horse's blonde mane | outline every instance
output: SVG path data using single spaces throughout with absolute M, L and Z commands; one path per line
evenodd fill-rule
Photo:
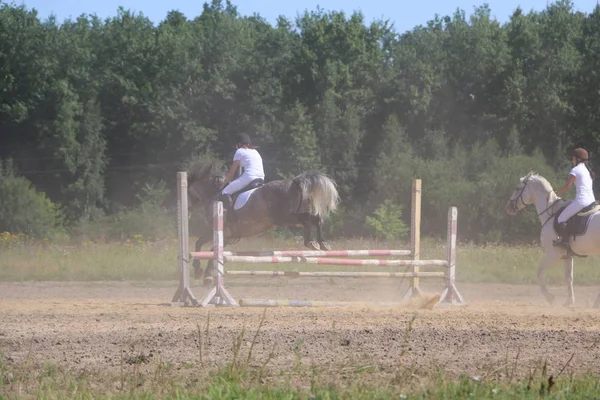
M 553 190 L 551 185 L 547 179 L 540 175 L 536 172 L 532 171 L 530 171 L 527 175 L 521 178 L 521 182 L 533 181 L 538 182 L 542 185 L 543 188 L 549 192 Z

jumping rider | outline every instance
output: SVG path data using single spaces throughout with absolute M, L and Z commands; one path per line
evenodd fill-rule
M 595 175 L 588 163 L 588 152 L 582 148 L 577 148 L 571 154 L 571 161 L 573 168 L 570 170 L 567 182 L 563 188 L 554 191 L 559 196 L 568 191 L 574 182 L 576 187 L 576 194 L 575 198 L 562 212 L 558 218 L 559 239 L 555 241 L 555 245 L 563 247 L 569 250 L 569 238 L 567 232 L 567 221 L 573 216 L 583 209 L 592 204 L 596 201 L 593 189 L 593 182 Z
M 221 193 L 218 200 L 222 201 L 226 211 L 230 212 L 233 208 L 232 199 L 232 195 L 244 188 L 256 179 L 260 179 L 264 180 L 265 175 L 264 172 L 262 159 L 258 151 L 256 146 L 251 146 L 251 141 L 249 136 L 245 133 L 237 134 L 236 141 L 236 151 L 233 158 L 233 163 L 230 168 L 226 178 L 223 184 L 224 188 Z M 236 180 L 231 181 L 239 167 L 243 167 L 243 173 Z

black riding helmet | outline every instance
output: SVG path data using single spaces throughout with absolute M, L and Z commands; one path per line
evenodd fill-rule
M 251 143 L 251 141 L 249 135 L 245 133 L 241 133 L 237 135 L 236 136 L 236 144 L 245 145 L 250 145 Z

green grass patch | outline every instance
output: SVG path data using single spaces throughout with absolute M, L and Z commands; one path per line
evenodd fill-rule
M 178 279 L 178 252 L 176 240 L 152 242 L 138 236 L 129 240 L 117 243 L 97 243 L 87 242 L 76 245 L 63 245 L 55 243 L 22 241 L 0 244 L 0 281 L 39 281 L 50 280 L 71 281 L 136 280 L 153 281 Z M 459 243 L 457 255 L 457 281 L 462 282 L 478 282 L 520 284 L 537 284 L 536 269 L 542 257 L 541 248 L 533 246 L 479 246 Z M 228 269 L 251 270 L 313 271 L 408 271 L 408 267 L 353 267 L 298 264 L 261 264 L 237 263 L 228 265 Z M 229 246 L 226 250 L 263 250 L 304 249 L 299 238 L 282 239 L 265 236 L 245 239 L 235 245 Z M 584 259 L 576 259 L 575 280 L 576 285 L 591 285 L 600 283 L 600 259 L 595 256 Z M 354 239 L 331 242 L 336 249 L 404 249 L 409 247 L 407 243 L 395 242 L 378 242 L 371 239 Z M 421 259 L 446 259 L 446 240 L 423 239 L 421 246 Z M 562 264 L 558 263 L 547 271 L 548 284 L 561 284 L 565 281 Z M 441 270 L 441 267 L 421 267 L 423 271 Z
M 0 354 L 0 399 L 32 398 L 55 399 L 61 398 L 82 399 L 208 399 L 215 400 L 254 399 L 258 400 L 301 399 L 311 400 L 316 399 L 487 399 L 501 400 L 526 399 L 595 399 L 600 391 L 599 375 L 592 374 L 554 377 L 546 374 L 545 369 L 533 369 L 528 377 L 482 377 L 463 375 L 451 377 L 441 370 L 425 372 L 404 367 L 399 367 L 391 373 L 382 375 L 378 367 L 354 365 L 320 367 L 296 364 L 286 371 L 273 372 L 265 365 L 253 368 L 246 360 L 209 371 L 199 365 L 190 364 L 180 368 L 171 363 L 158 360 L 151 361 L 151 365 L 142 370 L 141 362 L 122 361 L 124 366 L 120 374 L 73 372 L 49 363 L 39 366 L 34 366 L 27 362 L 22 365 L 6 364 Z M 186 370 L 198 376 L 194 378 L 182 376 L 180 370 Z

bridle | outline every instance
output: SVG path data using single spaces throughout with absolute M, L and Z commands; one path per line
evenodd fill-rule
M 515 210 L 517 214 L 519 213 L 530 204 L 524 202 L 523 195 L 524 191 L 526 187 L 530 181 L 528 178 L 525 182 L 519 194 L 515 200 L 509 199 L 509 203 L 511 207 Z M 558 197 L 554 202 L 541 212 L 537 214 L 538 217 L 542 216 L 542 214 L 546 213 L 550 216 L 542 223 L 542 229 L 556 214 L 549 212 L 560 199 L 562 198 Z M 524 207 L 520 209 L 517 206 L 517 202 L 520 200 Z M 549 199 L 552 192 L 548 192 L 548 201 Z
M 515 200 L 509 199 L 509 203 L 512 209 L 513 208 L 517 214 L 521 212 L 524 208 L 525 209 L 528 204 L 524 202 L 523 195 L 524 191 L 527 185 L 530 181 L 526 180 L 517 197 Z M 517 202 L 520 200 L 523 205 L 523 206 L 520 210 L 517 206 Z
M 188 193 L 192 195 L 201 203 L 210 206 L 215 196 L 208 192 L 209 192 L 208 188 L 213 189 L 217 195 L 221 190 L 220 186 L 224 181 L 226 177 L 222 174 L 214 174 L 209 180 L 208 184 L 204 184 L 203 187 L 207 189 L 198 188 L 193 182 L 188 182 Z
M 225 180 L 225 176 L 221 174 L 217 174 L 212 176 L 212 185 L 214 189 L 220 190 L 221 185 Z

